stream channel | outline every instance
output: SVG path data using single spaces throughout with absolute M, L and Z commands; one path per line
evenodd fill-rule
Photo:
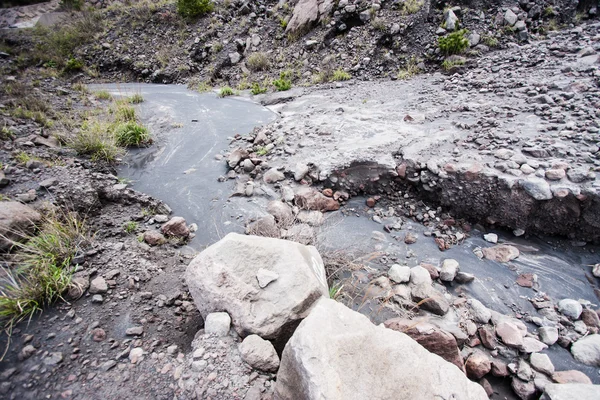
M 231 138 L 237 134 L 246 135 L 255 127 L 273 122 L 279 117 L 275 112 L 242 97 L 219 98 L 214 92 L 201 94 L 176 85 L 128 84 L 89 85 L 94 90 L 106 90 L 116 97 L 140 93 L 145 101 L 138 106 L 142 121 L 150 128 L 154 139 L 153 146 L 130 151 L 119 171 L 119 176 L 131 180 L 130 187 L 162 200 L 172 208 L 174 215 L 182 216 L 190 223 L 196 223 L 199 228 L 189 246 L 198 251 L 215 242 L 229 232 L 243 232 L 245 221 L 265 214 L 268 201 L 280 198 L 275 191 L 262 184 L 253 197 L 229 197 L 233 191 L 234 181 L 219 182 L 218 178 L 227 174 L 226 162 L 215 157 L 226 152 Z M 402 230 L 412 230 L 420 239 L 414 244 L 408 245 L 383 231 L 383 225 L 372 220 L 363 198 L 354 198 L 339 211 L 326 213 L 326 223 L 318 230 L 319 251 L 343 251 L 366 260 L 371 275 L 381 274 L 395 262 L 413 267 L 424 261 L 438 266 L 444 258 L 454 258 L 459 262 L 461 271 L 475 274 L 476 280 L 472 283 L 448 288 L 456 295 L 457 290 L 479 300 L 493 310 L 512 315 L 517 311 L 538 315 L 528 299 L 536 296 L 534 289 L 519 286 L 514 282 L 520 273 L 534 273 L 538 276 L 539 291 L 546 293 L 555 301 L 565 298 L 582 299 L 597 305 L 599 300 L 593 291 L 598 282 L 591 283 L 586 274 L 591 277 L 589 265 L 600 262 L 598 246 L 576 245 L 563 239 L 530 237 L 518 239 L 509 232 L 497 231 L 500 243 L 509 243 L 519 248 L 521 255 L 509 265 L 480 259 L 473 253 L 474 248 L 490 246 L 482 237 L 482 232 L 472 231 L 465 241 L 442 253 L 432 239 L 422 236 L 427 227 L 409 220 Z M 596 384 L 600 384 L 600 370 L 577 363 L 567 350 L 555 345 L 544 351 L 552 359 L 557 371 L 575 369 L 585 372 Z M 391 317 L 375 302 L 357 300 L 355 306 L 377 323 Z M 396 260 L 386 265 L 367 261 L 370 254 L 385 255 L 386 259 Z M 385 233 L 384 240 L 373 232 Z M 536 325 L 529 324 L 529 331 L 535 331 Z

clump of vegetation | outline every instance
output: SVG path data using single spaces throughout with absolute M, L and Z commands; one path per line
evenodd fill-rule
M 26 164 L 29 160 L 30 162 L 31 158 L 28 154 L 23 151 L 19 151 L 14 157 L 18 164 Z
M 66 10 L 74 10 L 78 11 L 82 9 L 83 4 L 83 0 L 61 0 L 59 5 L 61 9 Z
M 212 0 L 177 0 L 177 12 L 184 17 L 189 18 L 196 18 L 204 15 L 213 11 L 214 7 Z
M 463 52 L 469 46 L 469 42 L 465 35 L 469 32 L 465 29 L 461 29 L 463 30 L 456 31 L 438 39 L 438 45 L 441 52 L 445 55 L 450 55 L 459 54 Z
M 272 82 L 275 87 L 276 87 L 277 91 L 285 91 L 289 90 L 292 86 L 292 80 L 291 82 L 292 75 L 291 71 L 284 71 L 280 73 L 280 77 Z
M 235 94 L 234 90 L 230 87 L 228 86 L 224 86 L 226 87 L 222 87 L 219 92 L 219 97 L 223 98 L 224 97 L 235 95 Z
M 137 222 L 133 221 L 129 221 L 125 223 L 124 222 L 123 227 L 124 231 L 129 234 L 133 233 L 137 230 L 138 226 Z
M 257 95 L 262 94 L 267 92 L 268 90 L 267 88 L 260 85 L 260 84 L 256 82 L 252 84 L 251 92 L 253 95 Z
M 454 68 L 465 64 L 465 60 L 461 58 L 454 59 L 450 58 L 445 60 L 444 60 L 442 64 L 442 68 L 446 71 L 448 71 Z
M 498 47 L 499 43 L 497 38 L 493 36 L 489 35 L 484 35 L 482 38 L 482 42 L 487 46 L 491 48 L 493 48 Z
M 420 72 L 420 69 L 418 65 L 419 63 L 418 59 L 414 57 L 411 57 L 406 63 L 405 67 L 400 69 L 398 73 L 397 78 L 401 80 L 405 80 L 410 78 L 416 75 Z
M 374 18 L 371 23 L 374 29 L 384 32 L 387 30 L 387 27 L 384 20 L 380 18 Z
M 64 71 L 64 72 L 68 73 L 83 70 L 84 66 L 83 62 L 75 58 L 71 57 L 72 58 L 69 58 L 65 64 Z
M 39 232 L 36 236 L 24 237 L 24 243 L 14 244 L 17 251 L 14 258 L 14 268 L 4 269 L 3 277 L 0 286 L 0 318 L 2 326 L 9 335 L 14 325 L 25 319 L 29 319 L 35 314 L 42 311 L 44 307 L 61 298 L 64 293 L 71 285 L 71 278 L 73 271 L 71 262 L 76 253 L 90 240 L 85 222 L 79 219 L 76 214 L 68 213 L 61 215 L 54 213 L 49 213 L 44 219 Z
M 402 4 L 401 14 L 404 16 L 414 14 L 420 10 L 423 4 L 423 1 L 417 0 L 405 0 Z
M 280 26 L 284 31 L 287 27 L 288 23 L 288 19 L 284 17 L 278 16 Z
M 258 156 L 263 156 L 267 154 L 268 154 L 269 150 L 266 147 L 262 146 L 256 150 L 257 157 Z
M 334 300 L 336 300 L 339 296 L 344 286 L 345 285 L 337 284 L 333 284 L 329 289 L 329 297 Z
M 266 71 L 270 68 L 270 64 L 269 59 L 267 54 L 262 52 L 257 52 L 251 54 L 247 59 L 247 65 L 249 69 L 255 72 L 260 71 Z
M 104 90 L 100 90 L 102 91 L 95 92 L 94 95 L 98 100 L 108 100 L 112 99 L 112 98 L 111 94 L 108 91 Z
M 113 163 L 123 154 L 123 150 L 118 145 L 116 139 L 110 129 L 110 125 L 106 123 L 102 123 L 98 121 L 86 121 L 82 126 L 80 130 L 68 144 L 78 153 L 82 155 L 90 155 L 93 161 L 103 161 Z
M 143 96 L 141 94 L 137 93 L 127 98 L 127 101 L 132 104 L 138 104 L 143 102 L 144 100 Z
M 349 80 L 351 79 L 351 75 L 347 72 L 341 69 L 336 69 L 338 70 L 334 71 L 332 78 L 333 81 L 344 81 Z
M 125 123 L 124 123 L 117 126 L 114 133 L 115 139 L 118 146 L 129 147 L 142 145 L 146 143 L 150 140 L 150 135 L 147 128 L 134 121 L 130 121 Z
M 136 120 L 136 113 L 133 107 L 128 105 L 126 101 L 121 101 L 116 103 L 116 108 L 114 111 L 115 116 L 115 120 L 119 122 L 127 122 Z

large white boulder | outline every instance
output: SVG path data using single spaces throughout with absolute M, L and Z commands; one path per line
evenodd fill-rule
M 540 399 L 544 400 L 596 400 L 600 399 L 600 385 L 595 385 L 575 383 L 569 383 L 567 384 L 549 384 L 545 386 L 543 395 Z
M 600 367 L 600 334 L 592 334 L 576 341 L 571 347 L 571 352 L 576 360 L 582 363 L 593 366 Z
M 393 399 L 397 400 L 430 399 L 487 400 L 487 395 L 481 386 L 469 380 L 459 368 L 427 350 L 403 333 L 372 324 L 366 317 L 333 300 L 323 298 L 315 306 L 307 318 L 301 322 L 284 349 L 275 387 L 275 399 L 314 400 L 336 400 Z
M 328 289 L 323 262 L 318 252 L 314 247 L 279 239 L 230 233 L 218 242 L 207 248 L 192 260 L 186 271 L 185 279 L 197 307 L 203 317 L 213 312 L 226 311 L 231 317 L 232 325 L 239 335 L 244 337 L 254 333 L 265 339 L 287 339 L 301 320 L 307 316 L 314 302 L 323 296 L 328 297 Z M 265 280 L 266 273 L 270 278 Z

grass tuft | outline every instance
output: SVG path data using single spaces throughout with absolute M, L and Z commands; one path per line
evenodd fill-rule
M 127 101 L 132 104 L 138 104 L 143 102 L 144 100 L 143 96 L 141 94 L 137 93 L 127 98 Z
M 115 162 L 124 152 L 118 145 L 115 137 L 111 132 L 109 123 L 102 123 L 98 121 L 86 121 L 82 126 L 80 130 L 72 140 L 68 143 L 78 154 L 91 156 L 93 161 L 105 161 L 111 163 Z
M 130 122 L 123 123 L 117 126 L 114 133 L 117 145 L 125 147 L 139 146 L 147 143 L 150 139 L 150 135 L 147 128 L 134 121 L 128 121 Z
M 338 70 L 334 71 L 332 78 L 333 81 L 344 81 L 349 80 L 351 79 L 351 75 L 347 72 L 341 69 L 336 69 Z
M 266 53 L 261 52 L 257 52 L 250 55 L 247 60 L 247 65 L 250 70 L 255 72 L 260 71 L 266 71 L 270 68 L 270 64 L 269 59 Z
M 230 87 L 228 86 L 224 86 L 226 87 L 222 87 L 219 92 L 219 97 L 223 98 L 224 97 L 235 95 L 235 91 Z
M 138 223 L 134 221 L 129 221 L 125 223 L 124 222 L 123 227 L 124 231 L 129 234 L 136 232 L 136 231 L 138 228 Z
M 418 67 L 419 62 L 415 57 L 411 57 L 407 62 L 405 67 L 400 69 L 398 73 L 397 78 L 401 80 L 406 80 L 416 75 L 420 72 L 420 70 L 419 65 Z
M 461 29 L 463 30 L 456 31 L 438 39 L 438 45 L 441 52 L 445 55 L 450 55 L 459 54 L 463 52 L 469 45 L 468 39 L 466 38 L 466 34 L 469 32 L 465 29 Z
M 112 98 L 111 94 L 107 91 L 106 90 L 102 90 L 95 93 L 94 94 L 95 98 L 99 100 L 111 100 Z

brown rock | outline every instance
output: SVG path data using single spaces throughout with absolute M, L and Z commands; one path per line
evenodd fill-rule
M 370 197 L 366 200 L 366 205 L 371 208 L 373 208 L 376 204 L 376 200 L 374 198 Z
M 420 265 L 428 271 L 430 275 L 432 280 L 435 280 L 439 278 L 439 272 L 435 266 L 431 264 L 427 263 L 421 263 Z
M 35 229 L 36 224 L 41 221 L 41 215 L 36 211 L 30 207 L 21 203 L 13 201 L 4 201 L 0 203 L 0 251 L 5 251 L 9 250 L 15 241 L 21 241 L 23 237 L 33 233 Z
M 106 333 L 103 329 L 99 328 L 94 328 L 91 333 L 92 335 L 92 339 L 96 342 L 101 342 L 105 340 L 106 338 Z
M 492 362 L 491 369 L 491 373 L 493 376 L 500 377 L 505 377 L 509 376 L 509 372 L 506 364 L 502 361 L 495 359 Z
M 324 196 L 324 195 L 313 188 L 304 186 L 298 189 L 295 194 L 295 204 L 302 209 L 311 210 L 316 210 L 324 212 L 327 211 L 333 211 L 337 210 L 341 207 L 338 202 L 332 198 Z
M 414 234 L 410 232 L 409 232 L 405 234 L 404 242 L 407 244 L 412 244 L 416 243 L 417 239 L 417 236 Z
M 485 326 L 481 326 L 478 331 L 483 346 L 491 350 L 497 349 L 497 342 L 495 332 L 493 327 Z
M 525 382 L 516 377 L 512 378 L 511 386 L 513 390 L 521 400 L 532 400 L 537 399 L 536 394 L 536 390 L 535 386 L 533 382 Z
M 406 163 L 403 163 L 398 166 L 397 165 L 396 171 L 398 175 L 401 179 L 405 179 L 406 177 L 406 171 L 407 167 Z
M 559 371 L 555 372 L 552 376 L 553 381 L 560 384 L 572 383 L 593 384 L 589 377 L 580 371 L 574 370 L 568 370 L 566 371 Z
M 490 397 L 492 396 L 494 392 L 492 387 L 488 380 L 486 378 L 482 378 L 479 382 L 479 384 L 483 387 L 487 394 L 489 398 Z
M 89 276 L 85 275 L 79 276 L 74 276 L 71 280 L 67 294 L 67 298 L 71 300 L 75 300 L 80 298 L 90 286 Z
M 484 353 L 477 350 L 471 354 L 466 361 L 465 366 L 466 371 L 468 378 L 477 380 L 480 379 L 491 371 L 491 362 L 488 356 Z
M 165 243 L 166 241 L 165 237 L 159 232 L 154 230 L 152 230 L 144 232 L 143 237 L 144 241 L 148 244 L 152 246 L 155 246 L 160 245 Z
M 489 260 L 501 262 L 508 262 L 518 257 L 520 253 L 516 247 L 509 245 L 503 244 L 487 248 L 483 248 L 482 251 L 485 258 Z
M 581 319 L 587 326 L 600 328 L 600 319 L 598 315 L 595 311 L 585 308 L 584 308 L 580 316 Z
M 523 347 L 523 335 L 516 325 L 509 322 L 504 321 L 499 323 L 496 327 L 496 333 L 501 339 L 503 343 L 510 347 L 519 348 Z
M 464 372 L 464 364 L 455 337 L 451 334 L 429 323 L 425 320 L 411 320 L 400 318 L 386 320 L 384 324 L 387 328 L 405 333 L 425 348 L 431 352 L 438 355 L 447 361 L 453 363 Z
M 185 220 L 183 217 L 172 217 L 168 222 L 164 224 L 161 228 L 162 233 L 168 236 L 172 236 L 177 237 L 184 238 L 188 237 L 190 232 Z
M 532 288 L 534 283 L 534 274 L 530 273 L 523 273 L 525 274 L 520 274 L 517 279 L 516 282 L 519 286 L 528 288 Z
M 322 191 L 323 195 L 324 195 L 328 197 L 332 197 L 333 195 L 333 190 L 329 188 L 327 188 Z

